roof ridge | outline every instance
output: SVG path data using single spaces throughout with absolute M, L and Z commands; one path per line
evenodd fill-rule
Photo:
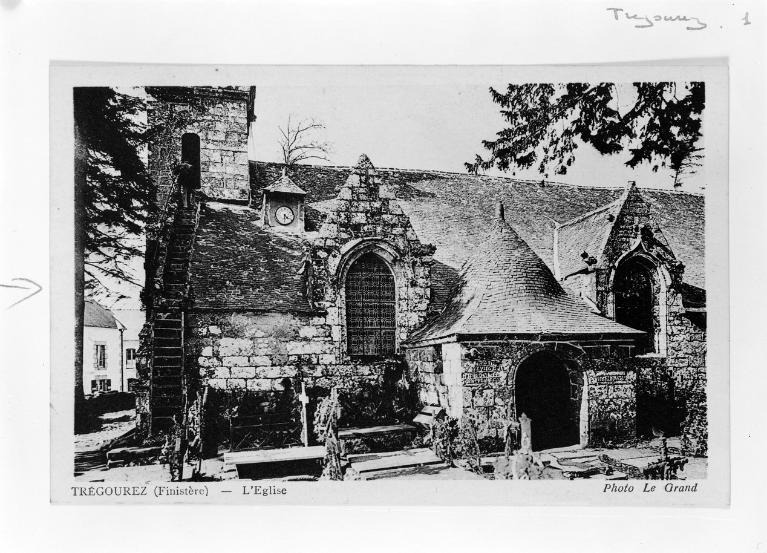
M 402 168 L 394 167 L 384 167 L 374 166 L 377 172 L 421 173 L 442 176 L 455 176 L 480 179 L 490 181 L 496 181 L 520 184 L 559 186 L 591 190 L 621 190 L 621 186 L 610 187 L 578 184 L 542 179 L 523 179 L 500 175 L 474 174 L 463 172 L 434 169 Z M 313 169 L 327 169 L 337 171 L 353 171 L 356 166 L 348 165 L 297 164 L 293 167 L 299 167 Z M 675 190 L 668 190 L 660 188 L 637 187 L 641 190 L 653 192 L 654 191 L 679 195 L 701 196 L 706 194 L 689 191 Z M 286 165 L 282 162 L 257 160 L 249 160 L 249 162 L 267 165 Z

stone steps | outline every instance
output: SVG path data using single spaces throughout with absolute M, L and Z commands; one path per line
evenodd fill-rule
M 263 450 L 230 452 L 224 455 L 225 466 L 236 467 L 239 479 L 281 478 L 298 475 L 308 475 L 319 476 L 321 472 L 326 453 L 325 446 L 311 446 Z
M 367 475 L 381 471 L 430 465 L 442 464 L 443 462 L 433 451 L 427 448 L 416 448 L 416 449 L 379 453 L 357 454 L 348 456 L 347 460 L 350 464 L 350 469 L 363 478 Z
M 370 427 L 348 428 L 340 429 L 338 435 L 342 456 L 346 456 L 360 453 L 383 452 L 403 449 L 411 444 L 417 433 L 417 429 L 413 425 L 403 424 L 383 425 Z

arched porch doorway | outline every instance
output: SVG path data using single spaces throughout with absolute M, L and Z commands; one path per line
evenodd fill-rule
M 579 434 L 577 412 L 573 407 L 571 396 L 571 384 L 567 368 L 564 362 L 550 352 L 540 352 L 530 356 L 520 364 L 515 377 L 515 402 L 517 418 L 524 413 L 531 419 L 532 448 L 537 451 L 576 444 L 579 440 Z

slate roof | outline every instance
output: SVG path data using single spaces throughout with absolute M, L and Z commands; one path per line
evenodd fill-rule
M 306 195 L 306 192 L 295 184 L 287 175 L 283 174 L 277 181 L 265 188 L 266 191 L 277 193 L 284 193 L 291 194 Z
M 554 226 L 599 209 L 618 200 L 624 192 L 623 188 L 611 189 L 525 181 L 503 178 L 462 175 L 439 175 L 397 186 L 397 179 L 384 180 L 392 186 L 420 241 L 436 245 L 435 259 L 450 269 L 440 268 L 440 274 L 451 280 L 432 290 L 434 300 L 438 305 L 447 299 L 440 293 L 454 284 L 461 265 L 484 239 L 493 222 L 494 203 L 501 201 L 505 206 L 506 220 L 550 268 L 554 268 L 553 258 Z M 705 288 L 705 255 L 704 200 L 703 195 L 646 189 L 640 189 L 674 254 L 685 265 L 684 282 L 699 288 Z M 583 266 L 579 254 L 576 260 Z M 378 168 L 380 176 L 386 173 Z M 404 187 L 405 195 L 399 195 Z
M 593 313 L 586 306 L 569 295 L 556 280 L 550 270 L 538 256 L 501 216 L 495 219 L 484 241 L 480 243 L 462 267 L 455 292 L 444 310 L 422 330 L 415 333 L 410 342 L 434 340 L 456 335 L 511 334 L 582 335 L 621 335 L 626 337 L 637 336 L 640 332 Z
M 598 259 L 604 250 L 623 203 L 624 195 L 621 198 L 562 225 L 558 228 L 557 253 L 559 268 L 559 277 L 564 278 L 584 268 L 585 264 L 581 254 L 585 253 Z
M 494 222 L 495 204 L 500 200 L 506 207 L 506 220 L 537 255 L 553 270 L 554 224 L 570 221 L 590 212 L 599 212 L 620 198 L 625 189 L 576 186 L 546 182 L 433 171 L 377 168 L 378 177 L 393 191 L 421 241 L 436 246 L 432 271 L 432 301 L 437 310 L 444 305 L 457 281 L 461 266 L 485 239 Z M 248 297 L 264 308 L 273 305 L 280 310 L 308 309 L 304 298 L 288 300 L 288 290 L 301 291 L 304 283 L 292 271 L 300 269 L 303 252 L 298 238 L 276 236 L 257 227 L 258 211 L 243 207 L 240 213 L 233 208 L 218 207 L 215 216 L 203 211 L 198 232 L 206 237 L 205 262 L 195 254 L 192 277 L 198 304 L 204 301 L 209 308 L 249 309 Z M 698 194 L 640 189 L 677 258 L 685 264 L 684 280 L 689 285 L 703 290 L 705 272 L 704 197 Z M 289 172 L 290 179 L 306 193 L 306 228 L 311 231 L 318 229 L 321 218 L 352 171 L 353 167 L 296 165 Z M 263 275 L 257 285 L 235 275 L 236 258 L 240 255 L 255 261 L 265 247 L 253 236 L 237 239 L 227 232 L 235 231 L 246 234 L 251 225 L 255 233 L 292 244 L 267 255 L 285 262 L 282 266 L 275 261 L 276 272 L 270 277 Z M 251 205 L 260 206 L 264 189 L 282 176 L 284 164 L 251 161 Z M 223 270 L 227 264 L 230 268 L 228 281 L 236 288 L 227 293 Z M 278 302 L 269 295 L 270 286 L 277 291 Z M 254 263 L 247 262 L 242 271 L 252 271 Z M 212 245 L 218 239 L 220 251 Z M 289 282 L 281 282 L 284 274 Z
M 292 235 L 264 230 L 260 225 L 259 212 L 248 207 L 214 202 L 209 202 L 201 207 L 200 220 L 192 252 L 190 282 L 194 300 L 194 307 L 198 309 L 223 309 L 286 312 L 308 312 L 312 310 L 305 296 L 304 279 L 301 273 L 305 257 L 305 241 Z
M 123 326 L 115 317 L 111 312 L 92 300 L 86 299 L 85 301 L 84 320 L 84 326 L 88 327 L 111 328 L 123 328 Z

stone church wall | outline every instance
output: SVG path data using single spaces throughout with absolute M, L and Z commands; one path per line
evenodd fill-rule
M 674 305 L 669 306 L 668 323 L 668 346 L 666 362 L 674 385 L 675 401 L 680 412 L 682 441 L 682 445 L 686 452 L 696 454 L 706 454 L 708 441 L 707 420 L 707 396 L 706 353 L 707 349 L 705 321 L 705 314 L 685 314 L 680 294 L 673 295 Z
M 489 345 L 484 342 L 470 342 L 454 343 L 407 349 L 406 358 L 411 378 L 419 387 L 419 397 L 423 403 L 443 406 L 450 417 L 459 418 L 468 414 L 483 422 L 520 416 L 515 407 L 515 374 L 520 365 L 533 354 L 545 351 L 553 354 L 566 365 L 571 386 L 570 411 L 573 425 L 573 443 L 593 444 L 621 441 L 634 438 L 636 430 L 636 375 L 630 361 L 631 346 L 587 343 L 579 345 L 570 343 L 510 341 Z
M 311 427 L 317 400 L 327 396 L 334 387 L 340 391 L 341 409 L 340 425 L 344 427 L 411 422 L 419 408 L 412 388 L 407 381 L 403 363 L 397 358 L 373 360 L 349 359 L 340 360 L 335 353 L 337 346 L 330 334 L 330 327 L 323 316 L 276 313 L 239 312 L 235 313 L 198 313 L 190 315 L 186 353 L 198 372 L 200 386 L 210 386 L 215 392 L 211 412 L 224 416 L 226 405 L 241 405 L 240 415 L 253 415 L 254 405 L 270 405 L 276 400 L 292 397 L 294 404 L 303 384 L 309 397 L 308 414 Z M 298 423 L 295 412 L 290 419 Z M 219 436 L 223 427 L 218 422 Z
M 636 189 L 631 189 L 604 251 L 604 268 L 596 270 L 596 284 L 599 307 L 608 315 L 614 316 L 612 301 L 614 290 L 610 288 L 615 263 L 636 244 L 642 225 L 648 225 L 650 237 L 643 240 L 643 250 L 637 253 L 644 255 L 645 250 L 650 250 L 647 259 L 655 259 L 654 282 L 655 292 L 659 303 L 654 311 L 657 326 L 656 353 L 635 358 L 633 362 L 638 370 L 638 394 L 639 408 L 650 412 L 640 413 L 639 432 L 649 436 L 650 425 L 676 434 L 681 431 L 683 443 L 691 451 L 703 452 L 706 448 L 706 340 L 705 313 L 687 314 L 682 297 L 684 268 L 674 257 L 662 232 L 653 219 L 649 205 Z M 661 292 L 661 279 L 666 281 Z
M 302 380 L 309 387 L 331 388 L 335 386 L 351 389 L 362 381 L 374 382 L 382 377 L 387 364 L 383 362 L 376 363 L 340 362 L 335 354 L 337 347 L 331 336 L 331 327 L 323 316 L 245 312 L 241 313 L 195 313 L 190 316 L 191 335 L 187 341 L 187 354 L 195 356 L 202 383 L 217 389 L 244 389 L 254 391 L 282 391 L 284 378 Z

